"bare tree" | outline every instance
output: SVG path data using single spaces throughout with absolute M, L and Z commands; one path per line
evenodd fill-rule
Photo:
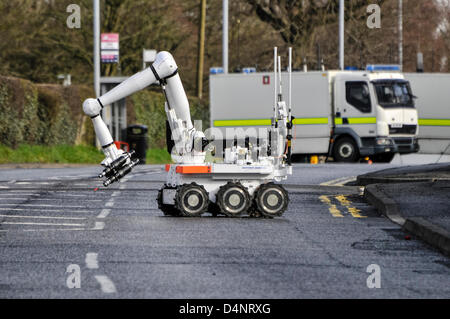
M 336 22 L 338 17 L 339 5 L 338 1 L 328 0 L 247 0 L 254 8 L 259 18 L 268 23 L 275 29 L 280 32 L 280 34 L 286 43 L 291 44 L 296 44 L 307 39 L 311 35 L 314 28 Z M 374 2 L 369 0 L 354 0 L 345 2 L 346 11 L 356 11 L 367 6 Z M 385 0 L 380 0 L 376 2 L 382 4 Z

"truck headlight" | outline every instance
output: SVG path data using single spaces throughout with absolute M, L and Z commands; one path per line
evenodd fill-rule
M 377 145 L 392 145 L 392 143 L 391 139 L 384 138 L 380 138 L 376 140 Z

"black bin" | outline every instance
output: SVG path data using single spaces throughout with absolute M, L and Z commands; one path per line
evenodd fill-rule
M 148 131 L 148 127 L 144 125 L 131 125 L 127 127 L 127 142 L 130 146 L 130 150 L 135 150 L 135 155 L 133 156 L 140 160 L 140 164 L 146 164 L 146 155 L 148 147 L 148 139 L 147 135 Z

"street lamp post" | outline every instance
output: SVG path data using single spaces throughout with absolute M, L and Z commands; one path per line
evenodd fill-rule
M 344 56 L 345 52 L 344 45 L 345 45 L 344 40 L 345 42 L 344 31 L 345 24 L 344 15 L 344 0 L 340 0 L 339 15 L 339 69 L 344 70 L 345 65 L 345 61 Z
M 94 57 L 94 86 L 95 92 L 97 99 L 100 95 L 100 5 L 99 0 L 93 0 L 93 32 L 94 40 L 93 38 L 94 49 L 93 53 Z
M 227 74 L 229 65 L 228 58 L 228 13 L 229 11 L 228 0 L 223 0 L 223 45 L 223 69 L 225 74 Z
M 398 23 L 399 43 L 399 60 L 400 70 L 403 71 L 403 0 L 398 0 Z

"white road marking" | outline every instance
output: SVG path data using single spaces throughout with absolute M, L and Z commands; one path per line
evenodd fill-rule
M 7 225 L 30 225 L 49 226 L 68 226 L 79 227 L 83 227 L 86 225 L 84 224 L 74 224 L 60 223 L 62 224 L 56 223 L 41 223 L 23 222 L 24 223 L 16 222 L 2 222 L 0 224 Z
M 99 218 L 104 219 L 105 218 L 109 215 L 111 211 L 109 210 L 111 209 L 103 209 L 99 215 L 96 217 Z
M 89 269 L 98 269 L 99 267 L 98 262 L 98 258 L 97 260 L 98 254 L 96 253 L 87 253 L 86 256 L 85 260 L 86 266 Z
M 86 177 L 90 178 L 94 176 L 92 175 L 69 175 L 67 176 L 58 176 L 50 177 L 49 179 L 55 180 L 62 179 L 81 179 Z
M 124 178 L 120 181 L 122 182 L 120 186 L 119 185 L 119 189 L 124 189 L 126 188 L 126 184 L 125 184 L 130 178 L 129 176 Z
M 45 185 L 52 185 L 55 183 L 43 182 L 16 182 L 16 184 L 21 185 L 28 185 L 32 184 Z
M 42 216 L 32 216 L 14 215 L 0 215 L 0 217 L 9 218 L 21 218 L 40 219 L 47 219 L 66 220 L 86 220 L 86 218 L 74 217 L 60 217 Z
M 58 205 L 42 204 L 5 204 L 1 203 L 0 206 L 17 206 L 34 207 L 50 207 L 67 208 L 87 208 L 84 206 L 62 206 Z
M 102 292 L 105 293 L 109 294 L 112 293 L 116 293 L 117 291 L 114 284 L 107 276 L 103 275 L 96 275 L 95 277 L 96 279 L 99 283 L 101 287 Z
M 105 205 L 105 207 L 113 207 L 114 205 L 114 199 L 110 199 Z
M 61 191 L 45 190 L 46 193 L 65 193 L 60 195 L 64 195 L 60 197 L 57 198 L 72 197 L 85 197 L 90 194 L 92 193 L 90 192 L 86 192 L 83 194 L 66 194 L 65 195 L 66 191 Z M 28 193 L 31 191 L 27 190 L 29 192 L 27 193 L 22 193 L 26 190 L 11 190 L 9 194 L 8 193 L 2 194 L 0 195 L 14 196 L 21 195 L 40 196 L 41 196 L 41 194 L 35 193 Z M 11 194 L 11 193 L 15 193 L 16 194 Z
M 35 232 L 52 231 L 84 231 L 87 229 L 83 228 L 68 228 L 64 229 L 56 228 L 57 229 L 52 228 L 48 228 L 46 229 L 29 229 L 19 230 L 17 231 L 31 232 Z M 7 230 L 11 232 L 16 230 Z
M 20 208 L 0 208 L 0 211 L 30 211 L 49 212 L 61 212 L 60 208 L 55 210 L 51 209 L 32 209 L 28 208 L 24 209 Z M 64 213 L 91 213 L 94 211 L 79 210 L 75 210 L 77 211 L 64 211 Z
M 95 225 L 93 229 L 91 230 L 103 230 L 105 226 L 105 223 L 103 222 L 95 222 Z
M 60 200 L 63 198 L 51 198 L 47 199 L 35 198 L 30 198 L 26 197 L 20 198 L 19 197 L 15 198 L 2 198 L 2 195 L 0 195 L 0 200 L 4 200 L 8 201 L 9 200 L 23 200 L 42 201 L 51 201 Z M 86 201 L 99 202 L 103 200 L 89 199 L 83 199 L 83 201 Z M 72 201 L 78 199 L 71 199 Z M 70 199 L 66 199 L 64 200 L 68 200 Z M 1 203 L 0 205 L 2 205 Z
M 0 186 L 1 189 L 9 189 L 9 186 Z
M 113 192 L 114 193 L 110 196 L 114 197 L 118 196 L 122 193 L 120 191 L 117 191 Z
M 322 186 L 343 186 L 348 183 L 356 180 L 356 176 L 351 176 L 353 177 L 343 177 L 329 181 L 319 184 Z
M 16 180 L 12 180 L 8 182 L 8 184 L 12 184 L 16 183 Z
M 1 196 L 15 196 L 19 195 L 30 196 L 40 196 L 39 194 L 25 193 L 18 193 L 14 192 L 16 193 L 5 193 L 0 195 Z M 12 190 L 11 192 L 13 192 Z
M 26 188 L 22 189 L 17 189 L 9 191 L 11 192 L 16 192 L 14 193 L 20 192 L 18 193 L 25 192 L 30 192 L 30 190 Z

